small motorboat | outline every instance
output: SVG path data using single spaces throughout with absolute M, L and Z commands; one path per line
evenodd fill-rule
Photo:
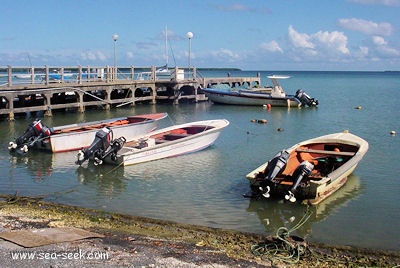
M 298 89 L 295 95 L 289 95 L 285 93 L 278 81 L 280 79 L 284 79 L 291 78 L 288 76 L 280 76 L 274 75 L 267 77 L 272 81 L 273 87 L 244 89 L 232 89 L 210 88 L 206 88 L 202 89 L 208 98 L 215 103 L 238 105 L 260 105 L 258 106 L 268 105 L 282 107 L 305 107 L 303 106 L 316 107 L 318 104 L 318 100 L 310 97 L 304 90 Z
M 221 130 L 229 125 L 229 121 L 222 119 L 210 120 L 200 121 L 176 125 L 158 130 L 138 138 L 134 141 L 128 142 L 123 136 L 116 139 L 112 139 L 113 131 L 107 128 L 98 131 L 92 144 L 86 149 L 79 151 L 76 163 L 80 165 L 87 160 L 92 161 L 96 165 L 106 163 L 126 166 L 159 159 L 195 152 L 204 149 L 213 144 L 220 134 Z
M 89 146 L 92 142 L 98 130 L 107 127 L 111 128 L 116 135 L 125 137 L 129 142 L 139 136 L 154 130 L 157 128 L 157 121 L 167 117 L 168 113 L 154 113 L 152 114 L 145 114 L 118 118 L 67 125 L 50 128 L 42 124 L 41 120 L 37 119 L 29 125 L 26 131 L 14 141 L 9 142 L 8 148 L 11 152 L 26 153 L 30 148 L 50 151 L 54 153 L 78 150 Z
M 287 149 L 280 152 L 267 162 L 246 175 L 250 182 L 253 197 L 269 198 L 272 197 L 283 198 L 291 202 L 301 201 L 308 204 L 318 204 L 340 188 L 346 183 L 348 177 L 354 170 L 369 148 L 368 142 L 361 138 L 346 131 L 344 132 L 331 134 L 307 140 L 299 143 Z

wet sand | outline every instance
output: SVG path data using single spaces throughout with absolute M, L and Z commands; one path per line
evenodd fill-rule
M 25 248 L 4 240 L 0 239 L 0 267 L 118 267 L 124 266 L 137 267 L 289 267 L 357 267 L 361 266 L 374 267 L 395 267 L 400 265 L 400 253 L 365 249 L 343 246 L 312 243 L 306 243 L 305 250 L 301 252 L 299 260 L 292 258 L 283 261 L 276 256 L 256 254 L 250 250 L 253 245 L 260 245 L 266 241 L 264 235 L 175 223 L 168 221 L 137 217 L 46 202 L 37 198 L 2 195 L 0 205 L 0 231 L 48 228 L 53 227 L 72 227 L 79 228 L 104 235 L 104 238 L 91 238 L 70 242 L 66 242 L 31 248 Z M 11 254 L 16 252 L 33 252 L 41 257 L 30 260 L 15 260 Z M 80 257 L 73 259 L 56 257 L 61 254 L 70 253 Z M 78 253 L 96 253 L 96 258 L 82 258 Z

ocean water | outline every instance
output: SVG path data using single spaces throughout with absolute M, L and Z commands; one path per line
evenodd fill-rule
M 399 134 L 395 136 L 390 135 L 391 130 L 400 131 L 400 114 L 399 110 L 400 74 L 393 72 L 317 72 L 229 71 L 231 76 L 254 76 L 260 73 L 263 85 L 268 82 L 266 76 L 271 74 L 290 75 L 290 79 L 281 81 L 281 85 L 288 94 L 292 94 L 300 88 L 319 100 L 319 108 L 286 108 L 274 107 L 269 111 L 259 107 L 231 106 L 214 104 L 210 102 L 148 105 L 139 105 L 104 111 L 89 110 L 82 114 L 73 112 L 55 113 L 52 118 L 36 114 L 19 117 L 14 121 L 0 121 L 0 185 L 2 194 L 15 194 L 33 196 L 43 196 L 46 200 L 60 203 L 199 225 L 259 233 L 267 235 L 272 234 L 281 226 L 292 227 L 301 219 L 307 208 L 299 204 L 289 204 L 279 200 L 262 201 L 244 198 L 243 194 L 249 191 L 249 184 L 244 175 L 271 158 L 279 151 L 305 139 L 340 131 L 347 130 L 367 140 L 371 147 L 345 186 L 318 206 L 310 208 L 313 213 L 310 219 L 295 232 L 310 241 L 379 249 L 400 250 L 400 166 L 400 149 Z M 55 154 L 29 152 L 26 156 L 16 157 L 8 154 L 7 143 L 23 132 L 31 121 L 39 116 L 47 126 L 53 126 L 150 112 L 168 112 L 169 116 L 160 123 L 160 127 L 192 121 L 221 118 L 229 119 L 230 123 L 212 147 L 196 153 L 117 169 L 109 166 L 102 166 L 95 168 L 80 168 L 74 164 L 76 152 Z M 226 70 L 200 72 L 204 76 L 220 77 L 228 75 Z M 252 123 L 251 119 L 267 119 L 267 124 Z

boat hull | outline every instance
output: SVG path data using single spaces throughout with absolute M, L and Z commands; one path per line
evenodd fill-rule
M 93 141 L 98 130 L 107 125 L 111 124 L 110 128 L 112 129 L 114 137 L 124 136 L 129 141 L 133 140 L 138 136 L 145 134 L 152 131 L 157 128 L 158 120 L 165 118 L 168 114 L 164 113 L 158 113 L 160 114 L 138 115 L 137 117 L 145 118 L 144 121 L 129 123 L 130 124 L 120 125 L 114 123 L 118 121 L 131 120 L 136 117 L 135 116 L 123 118 L 112 119 L 100 121 L 56 127 L 54 129 L 55 132 L 60 134 L 54 134 L 41 142 L 36 143 L 36 149 L 47 150 L 54 153 L 79 150 L 88 147 Z M 80 129 L 83 131 L 72 131 L 74 132 L 65 131 L 72 128 Z
M 110 164 L 127 166 L 160 159 L 196 152 L 206 148 L 213 144 L 219 136 L 222 129 L 229 125 L 228 120 L 207 120 L 205 121 L 200 121 L 171 127 L 152 132 L 148 139 L 154 139 L 153 137 L 159 136 L 162 133 L 172 131 L 176 129 L 187 128 L 193 126 L 209 126 L 210 129 L 199 133 L 175 140 L 139 149 L 133 148 L 125 145 L 118 153 L 116 160 L 113 160 L 109 157 L 105 159 L 105 162 Z
M 267 105 L 282 107 L 297 107 L 301 104 L 297 99 L 292 96 L 282 97 L 273 97 L 269 94 L 265 93 L 254 93 L 242 91 L 214 90 L 216 89 L 203 89 L 208 99 L 216 103 L 234 105 L 258 106 Z
M 353 152 L 343 152 L 319 150 L 310 150 L 306 153 L 314 153 L 313 158 L 309 161 L 316 161 L 315 172 L 320 174 L 314 177 L 312 173 L 307 180 L 303 180 L 295 192 L 296 198 L 304 203 L 315 205 L 323 201 L 343 186 L 346 182 L 349 175 L 353 173 L 359 162 L 368 150 L 368 144 L 365 140 L 350 133 L 335 133 L 304 141 L 293 146 L 285 150 L 290 156 L 285 168 L 277 177 L 271 180 L 261 179 L 257 177 L 268 168 L 270 161 L 265 163 L 246 175 L 246 178 L 250 180 L 251 187 L 254 193 L 263 194 L 259 192 L 261 187 L 268 187 L 271 191 L 270 195 L 280 198 L 287 196 L 288 192 L 292 190 L 295 183 L 295 179 L 289 176 L 295 176 L 288 171 L 289 167 L 293 163 L 294 159 L 299 159 L 300 156 L 298 152 L 305 152 L 300 148 L 316 146 L 342 146 L 348 150 L 352 148 Z M 329 172 L 323 173 L 317 170 L 321 168 L 319 161 L 323 161 L 324 157 L 336 158 L 336 161 L 342 161 L 344 163 L 336 162 L 329 166 Z M 323 155 L 323 157 L 314 157 L 317 156 Z

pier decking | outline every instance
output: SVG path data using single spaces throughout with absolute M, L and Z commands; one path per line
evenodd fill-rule
M 142 68 L 124 67 L 42 67 L 0 67 L 0 115 L 8 115 L 9 120 L 13 120 L 15 114 L 31 112 L 44 111 L 46 116 L 51 116 L 53 111 L 61 109 L 76 109 L 80 112 L 85 112 L 85 107 L 96 106 L 105 109 L 116 108 L 141 102 L 146 102 L 152 104 L 159 102 L 170 102 L 176 104 L 181 100 L 185 99 L 197 102 L 207 100 L 201 89 L 214 84 L 228 84 L 232 87 L 246 84 L 250 86 L 260 84 L 260 77 L 202 77 L 195 68 L 189 69 L 170 68 L 167 76 L 165 72 L 157 71 L 155 67 Z

